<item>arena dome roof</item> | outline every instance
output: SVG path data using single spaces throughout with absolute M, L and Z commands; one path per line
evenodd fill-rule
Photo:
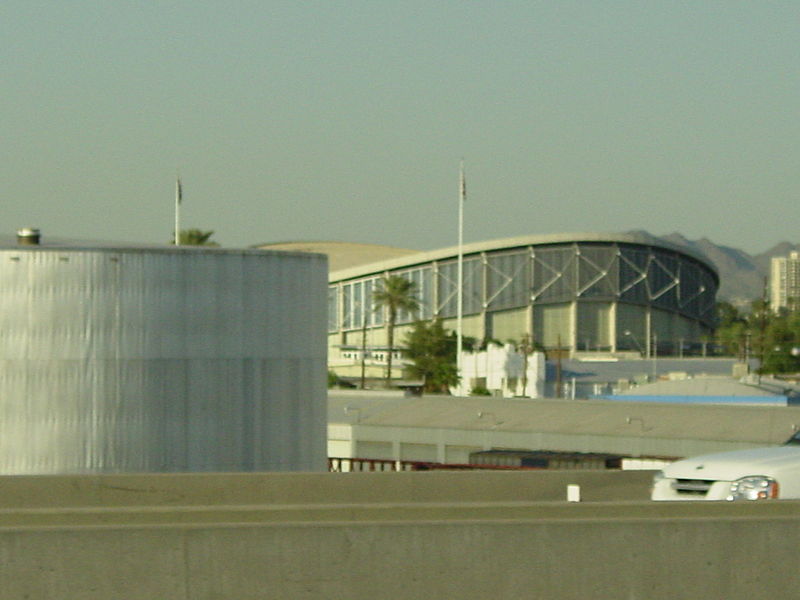
M 463 255 L 529 246 L 537 246 L 576 243 L 615 243 L 640 245 L 666 249 L 695 259 L 712 271 L 718 282 L 719 278 L 717 268 L 706 257 L 687 248 L 679 246 L 643 232 L 615 233 L 583 232 L 530 235 L 469 243 L 462 246 Z M 458 256 L 458 246 L 452 246 L 429 251 L 409 251 L 402 255 L 379 257 L 373 254 L 373 261 L 335 268 L 333 264 L 330 265 L 330 282 L 338 281 L 360 276 L 367 273 L 399 269 L 429 262 Z M 383 247 L 375 245 L 376 250 Z

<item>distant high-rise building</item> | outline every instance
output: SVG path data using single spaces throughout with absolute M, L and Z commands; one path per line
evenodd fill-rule
M 800 251 L 791 251 L 787 257 L 773 257 L 771 261 L 770 292 L 770 301 L 772 309 L 776 312 L 782 308 L 792 308 L 797 306 L 800 299 Z

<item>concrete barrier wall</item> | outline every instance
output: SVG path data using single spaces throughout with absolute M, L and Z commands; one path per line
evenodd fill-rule
M 796 591 L 796 541 L 800 532 L 800 521 L 796 517 L 726 518 L 606 518 L 601 514 L 594 518 L 454 520 L 286 523 L 276 525 L 221 523 L 196 526 L 129 527 L 125 526 L 0 530 L 0 599 L 87 600 L 168 598 L 178 600 L 289 598 L 363 599 L 474 598 L 577 598 L 647 600 L 699 598 L 744 599 L 774 597 L 793 598 Z
M 514 489 L 481 484 L 470 473 L 333 474 L 327 482 L 337 502 L 321 502 L 323 487 L 302 475 L 263 476 L 259 485 L 271 483 L 272 502 L 250 503 L 266 489 L 256 485 L 256 479 L 229 476 L 128 476 L 82 478 L 0 478 L 0 599 L 103 600 L 169 598 L 172 600 L 483 598 L 674 600 L 675 598 L 725 598 L 726 600 L 796 596 L 797 567 L 793 558 L 800 538 L 800 502 L 777 501 L 763 503 L 656 503 L 643 501 L 522 501 Z M 526 473 L 531 479 L 552 480 L 553 491 L 567 482 L 563 473 Z M 24 503 L 24 491 L 40 494 L 51 484 L 51 492 L 35 506 Z M 480 473 L 488 485 L 495 479 L 511 482 L 519 473 Z M 370 498 L 359 503 L 348 502 L 354 490 L 373 488 Z M 467 484 L 495 491 L 467 491 Z
M 0 508 L 32 507 L 155 505 L 166 506 L 189 505 L 289 504 L 401 502 L 434 501 L 446 502 L 531 501 L 557 501 L 566 499 L 566 486 L 570 484 L 582 485 L 583 499 L 587 501 L 622 500 L 643 500 L 648 498 L 652 471 L 491 471 L 308 473 L 152 474 L 20 476 L 0 477 Z

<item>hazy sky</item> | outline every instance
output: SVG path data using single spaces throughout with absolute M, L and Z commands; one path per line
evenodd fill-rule
M 466 241 L 555 232 L 648 230 L 658 235 L 676 231 L 759 253 L 780 240 L 800 241 L 800 2 L 499 1 L 495 2 L 405 1 L 67 1 L 5 0 L 0 5 L 0 128 L 4 234 L 23 226 L 38 226 L 49 236 L 167 243 L 173 227 L 174 180 L 179 170 L 184 186 L 182 226 L 216 230 L 215 238 L 227 247 L 288 240 L 350 240 L 426 249 L 457 243 L 458 162 L 464 158 L 467 171 Z

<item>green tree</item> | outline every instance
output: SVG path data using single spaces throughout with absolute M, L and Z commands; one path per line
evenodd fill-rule
M 718 304 L 718 326 L 715 337 L 725 351 L 742 359 L 748 356 L 758 358 L 759 363 L 758 372 L 763 374 L 794 373 L 800 372 L 800 310 L 796 310 L 791 307 L 782 309 L 776 312 L 771 309 L 769 304 L 764 298 L 752 301 L 749 312 L 741 313 L 732 305 L 722 302 Z
M 765 330 L 764 357 L 760 370 L 761 373 L 796 373 L 800 371 L 800 315 L 797 311 L 782 311 L 776 315 L 772 315 Z
M 758 351 L 763 347 L 764 335 L 759 333 L 764 331 L 771 314 L 760 299 L 752 302 L 750 312 L 743 312 L 731 303 L 723 301 L 718 302 L 716 306 L 716 317 L 717 327 L 715 333 L 716 341 L 722 349 L 723 354 L 734 356 L 743 361 L 748 356 L 756 356 Z
M 219 244 L 209 238 L 214 234 L 214 230 L 206 231 L 194 228 L 193 228 L 191 229 L 182 229 L 179 234 L 179 245 L 216 247 L 219 247 Z M 171 243 L 174 243 L 174 233 L 173 235 Z
M 448 393 L 450 387 L 458 384 L 459 378 L 457 369 L 456 352 L 457 339 L 455 333 L 446 331 L 439 320 L 435 320 L 431 322 L 417 321 L 411 331 L 407 334 L 405 342 L 406 346 L 405 354 L 413 361 L 409 369 L 411 376 L 424 380 L 424 391 L 438 393 Z
M 721 301 L 716 304 L 717 327 L 721 329 L 729 326 L 737 322 L 744 323 L 745 319 L 738 309 L 731 302 Z
M 778 312 L 772 311 L 768 302 L 764 298 L 752 301 L 749 312 L 742 313 L 728 303 L 720 302 L 717 307 L 718 327 L 716 331 L 716 339 L 725 352 L 743 359 L 748 356 L 758 358 L 759 362 L 758 372 L 763 374 L 774 373 L 800 373 L 800 311 L 791 307 L 782 309 Z
M 731 323 L 725 327 L 718 328 L 716 332 L 716 339 L 724 354 L 734 356 L 740 359 L 744 358 L 749 335 L 746 322 L 742 321 L 737 321 Z
M 743 316 L 736 306 L 728 302 L 721 301 L 716 304 L 716 321 L 717 325 L 715 333 L 716 342 L 721 348 L 724 354 L 736 356 L 740 358 L 744 357 L 748 331 L 748 325 L 744 315 Z
M 416 297 L 416 283 L 397 275 L 391 275 L 382 278 L 377 289 L 373 293 L 373 302 L 374 310 L 382 310 L 386 311 L 387 335 L 387 358 L 386 387 L 390 387 L 392 374 L 392 357 L 394 350 L 394 331 L 398 316 L 401 311 L 413 314 L 419 310 L 419 303 Z
M 746 318 L 750 342 L 750 354 L 758 358 L 759 364 L 759 371 L 762 371 L 769 348 L 768 331 L 775 317 L 775 313 L 770 309 L 769 302 L 763 299 L 758 299 L 751 302 L 751 309 Z
M 490 396 L 492 395 L 491 391 L 486 388 L 485 386 L 481 385 L 476 385 L 470 390 L 469 395 L 472 396 Z

